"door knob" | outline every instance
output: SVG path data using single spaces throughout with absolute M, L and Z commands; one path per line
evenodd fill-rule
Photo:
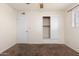
M 28 32 L 27 29 L 26 32 Z

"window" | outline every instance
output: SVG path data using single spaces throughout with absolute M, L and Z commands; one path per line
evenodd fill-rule
M 73 17 L 72 22 L 72 26 L 75 27 L 79 27 L 79 11 L 77 10 L 73 12 L 72 17 Z
M 43 38 L 46 39 L 50 39 L 50 17 L 46 16 L 48 17 L 44 16 L 46 17 L 43 17 Z

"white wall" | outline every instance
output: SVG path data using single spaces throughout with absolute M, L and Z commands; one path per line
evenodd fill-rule
M 29 11 L 29 12 L 26 12 L 26 16 L 28 18 L 28 31 L 29 31 L 29 38 L 28 39 L 25 39 L 29 41 L 27 43 L 56 43 L 56 44 L 63 44 L 64 43 L 64 13 L 60 11 L 51 11 L 49 12 L 49 11 Z M 43 39 L 42 35 L 43 35 L 43 32 L 42 31 L 44 31 L 42 30 L 42 25 L 44 24 L 42 22 L 43 21 L 42 18 L 43 16 L 51 16 L 51 39 L 47 39 L 45 40 Z M 23 35 L 21 35 L 17 37 L 18 42 L 19 41 L 19 39 L 21 37 L 21 40 L 24 40 L 22 39 Z M 25 23 L 27 19 L 25 21 L 24 20 L 22 20 L 23 23 Z M 17 20 L 19 22 L 20 20 Z M 19 32 L 20 30 L 18 30 Z M 20 26 L 20 25 L 19 25 Z M 21 28 L 22 28 L 22 27 Z M 19 29 L 19 28 L 18 28 Z M 25 30 L 26 30 L 26 29 Z M 21 32 L 22 32 L 22 31 Z
M 78 9 L 79 9 L 79 7 L 71 12 L 66 13 L 66 17 L 67 16 L 65 20 L 65 41 L 66 45 L 70 47 L 78 52 L 79 52 L 79 27 L 75 28 L 77 27 L 72 27 L 72 23 L 73 17 L 72 16 L 72 12 Z
M 0 4 L 0 53 L 9 48 L 16 43 L 16 11 L 14 10 L 6 4 Z

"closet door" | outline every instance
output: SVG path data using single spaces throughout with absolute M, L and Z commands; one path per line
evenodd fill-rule
M 27 43 L 29 38 L 28 37 L 28 25 L 27 27 L 28 23 L 28 20 L 26 14 L 24 16 L 21 12 L 18 16 L 17 22 L 16 25 L 17 23 L 16 29 L 17 27 L 16 35 L 17 33 L 17 42 L 20 43 Z

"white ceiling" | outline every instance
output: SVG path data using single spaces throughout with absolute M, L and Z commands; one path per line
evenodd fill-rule
M 44 10 L 48 11 L 46 10 L 53 11 L 51 10 L 56 11 L 54 10 L 60 11 L 65 10 L 72 5 L 74 4 L 72 3 L 44 3 L 43 6 L 44 4 L 44 8 L 42 9 L 40 9 L 39 3 L 32 3 L 28 4 L 24 3 L 11 3 L 7 4 L 14 8 L 18 10 Z

